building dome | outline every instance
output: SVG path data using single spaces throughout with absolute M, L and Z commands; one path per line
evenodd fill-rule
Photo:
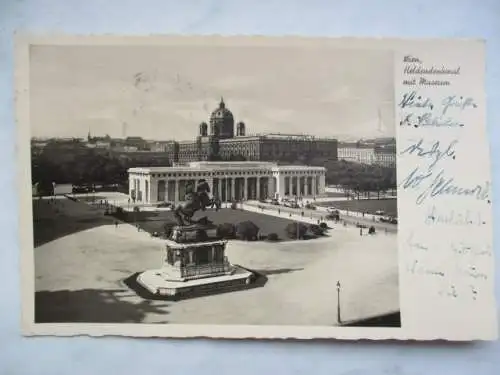
M 245 126 L 244 122 L 238 122 L 237 127 L 237 136 L 245 136 Z
M 218 106 L 211 114 L 210 119 L 211 135 L 216 136 L 222 139 L 225 138 L 230 138 L 234 137 L 234 118 L 232 112 L 226 108 L 225 104 L 222 98 Z
M 202 122 L 199 126 L 199 135 L 204 137 L 208 135 L 208 126 L 206 122 Z

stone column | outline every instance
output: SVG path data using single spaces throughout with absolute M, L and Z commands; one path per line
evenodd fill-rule
M 168 180 L 164 180 L 165 186 L 165 202 L 170 202 L 170 197 L 168 193 Z M 160 182 L 161 181 L 158 181 L 158 185 Z
M 324 173 L 323 172 L 320 176 L 320 185 L 319 194 L 322 195 L 325 193 L 326 177 Z
M 313 175 L 312 178 L 312 185 L 311 183 L 312 192 L 311 196 L 315 196 L 316 194 L 316 175 Z
M 218 181 L 218 199 L 222 200 L 222 188 L 223 180 L 224 180 L 223 178 L 219 178 Z
M 138 200 L 139 202 L 143 202 L 144 197 L 143 190 L 143 186 L 144 182 L 143 181 L 143 177 L 141 176 L 139 180 L 138 178 L 138 187 L 137 194 L 139 199 Z
M 158 200 L 158 180 L 157 180 L 154 178 L 150 177 L 149 184 L 150 191 L 149 198 L 150 203 L 156 203 Z
M 210 191 L 210 195 L 213 196 L 214 194 L 214 192 L 213 187 L 214 189 L 213 182 L 213 177 L 209 177 L 205 178 L 205 179 L 209 185 Z
M 278 191 L 280 199 L 282 199 L 285 195 L 285 178 L 283 175 L 279 174 L 278 177 L 277 181 L 278 181 Z
M 129 197 L 131 200 L 132 196 L 132 192 L 134 189 L 134 185 L 135 181 L 132 174 L 129 174 Z
M 244 180 L 243 187 L 243 194 L 244 200 L 247 200 L 248 198 L 248 177 L 244 177 L 243 182 Z
M 231 184 L 231 200 L 235 200 L 235 183 L 236 179 L 234 178 L 230 178 Z
M 175 181 L 175 187 L 174 198 L 174 202 L 176 203 L 180 201 L 179 192 L 179 179 L 176 178 Z
M 292 191 L 293 186 L 292 179 L 293 181 L 293 176 L 290 176 L 289 179 L 289 196 L 292 197 L 293 195 L 293 189 Z
M 268 176 L 268 181 L 267 196 L 268 194 L 267 198 L 274 198 L 275 186 L 274 187 L 275 183 L 274 176 L 270 176 L 269 178 Z

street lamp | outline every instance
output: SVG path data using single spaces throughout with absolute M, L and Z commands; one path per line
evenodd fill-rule
M 341 286 L 339 281 L 338 280 L 336 285 L 337 293 L 337 321 L 340 325 L 341 322 L 340 309 L 340 290 Z

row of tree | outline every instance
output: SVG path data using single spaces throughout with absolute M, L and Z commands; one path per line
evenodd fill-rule
M 377 192 L 380 196 L 380 193 L 395 189 L 397 184 L 395 167 L 387 167 L 379 165 L 368 165 L 344 161 L 329 161 L 323 165 L 327 168 L 326 179 L 326 183 L 332 185 L 337 185 L 342 187 L 346 193 L 355 195 L 359 198 L 363 194 L 370 192 Z
M 45 146 L 42 150 L 33 148 L 31 153 L 32 177 L 33 184 L 37 183 L 41 186 L 50 186 L 54 181 L 58 184 L 126 184 L 128 179 L 127 169 L 132 167 L 151 166 L 167 166 L 171 164 L 166 154 L 142 153 L 116 153 L 100 149 L 90 149 L 78 143 L 71 144 L 52 142 Z M 307 164 L 326 167 L 326 184 L 331 185 L 337 185 L 342 187 L 347 193 L 359 196 L 365 192 L 382 192 L 396 188 L 396 169 L 377 165 L 367 165 L 344 161 L 318 159 L 310 160 Z M 235 155 L 224 160 L 244 160 L 243 156 Z M 303 163 L 299 159 L 294 163 Z
M 146 153 L 138 155 L 134 154 L 122 154 L 110 152 L 106 150 L 91 149 L 84 147 L 65 147 L 56 143 L 47 145 L 42 150 L 32 149 L 31 157 L 32 177 L 32 183 L 42 186 L 51 185 L 53 181 L 59 184 L 100 184 L 104 185 L 115 184 L 126 184 L 128 179 L 127 169 L 132 167 L 170 165 L 170 162 L 166 156 L 152 157 Z

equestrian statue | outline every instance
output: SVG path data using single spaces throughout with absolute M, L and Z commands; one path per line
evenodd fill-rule
M 215 207 L 218 212 L 221 206 L 220 200 L 214 197 L 210 197 L 210 187 L 207 181 L 203 179 L 198 181 L 197 186 L 187 185 L 186 189 L 185 204 L 179 204 L 174 210 L 174 214 L 179 226 L 183 226 L 187 224 L 192 224 L 199 223 L 204 220 L 206 223 L 207 219 L 206 217 L 199 221 L 194 221 L 193 218 L 194 214 L 198 211 L 204 211 L 208 208 L 213 208 Z

